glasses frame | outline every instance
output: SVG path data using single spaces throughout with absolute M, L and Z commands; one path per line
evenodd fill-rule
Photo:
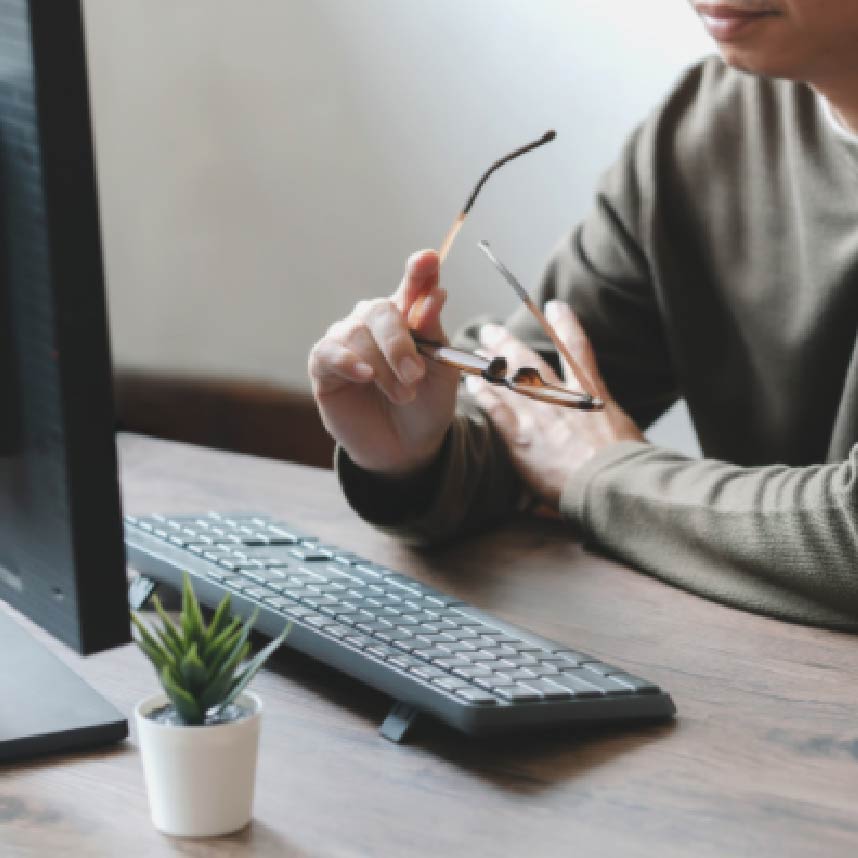
M 584 411 L 600 411 L 604 409 L 604 402 L 588 394 L 572 390 L 545 380 L 537 368 L 531 367 L 521 367 L 510 376 L 510 369 L 507 360 L 501 356 L 491 358 L 412 335 L 413 340 L 420 354 L 434 361 L 456 369 L 461 373 L 480 377 L 491 384 L 502 386 L 516 393 L 544 403 L 573 408 Z

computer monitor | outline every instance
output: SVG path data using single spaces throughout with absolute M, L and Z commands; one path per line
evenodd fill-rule
M 130 640 L 123 539 L 115 450 L 111 371 L 81 6 L 79 0 L 0 0 L 0 598 L 82 654 L 93 653 Z M 0 652 L 0 688 L 37 693 L 39 676 L 9 677 L 19 660 Z M 0 620 L 11 621 L 0 604 Z

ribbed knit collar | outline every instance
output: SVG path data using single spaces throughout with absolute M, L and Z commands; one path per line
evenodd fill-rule
M 824 96 L 820 95 L 818 97 L 821 103 L 823 112 L 832 127 L 839 137 L 846 140 L 852 144 L 858 146 L 858 134 L 845 126 L 837 116 L 829 101 Z

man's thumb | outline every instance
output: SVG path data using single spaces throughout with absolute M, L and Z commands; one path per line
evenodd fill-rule
M 446 342 L 446 337 L 444 333 L 440 318 L 442 310 L 447 298 L 447 291 L 440 287 L 435 287 L 430 292 L 416 300 L 408 315 L 408 325 L 417 334 L 423 338 L 437 342 Z

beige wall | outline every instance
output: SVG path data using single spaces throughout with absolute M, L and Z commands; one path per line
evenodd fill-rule
M 345 314 L 360 297 L 388 292 L 397 284 L 404 257 L 413 249 L 437 244 L 480 171 L 498 155 L 554 126 L 559 141 L 498 174 L 481 198 L 446 267 L 450 328 L 482 309 L 506 312 L 515 301 L 474 245 L 484 236 L 525 282 L 533 282 L 555 240 L 587 210 L 595 178 L 614 156 L 625 135 L 685 66 L 710 48 L 682 0 L 345 0 L 86 0 L 104 234 L 116 362 L 123 366 L 166 368 L 259 377 L 305 388 L 305 353 L 330 321 Z

